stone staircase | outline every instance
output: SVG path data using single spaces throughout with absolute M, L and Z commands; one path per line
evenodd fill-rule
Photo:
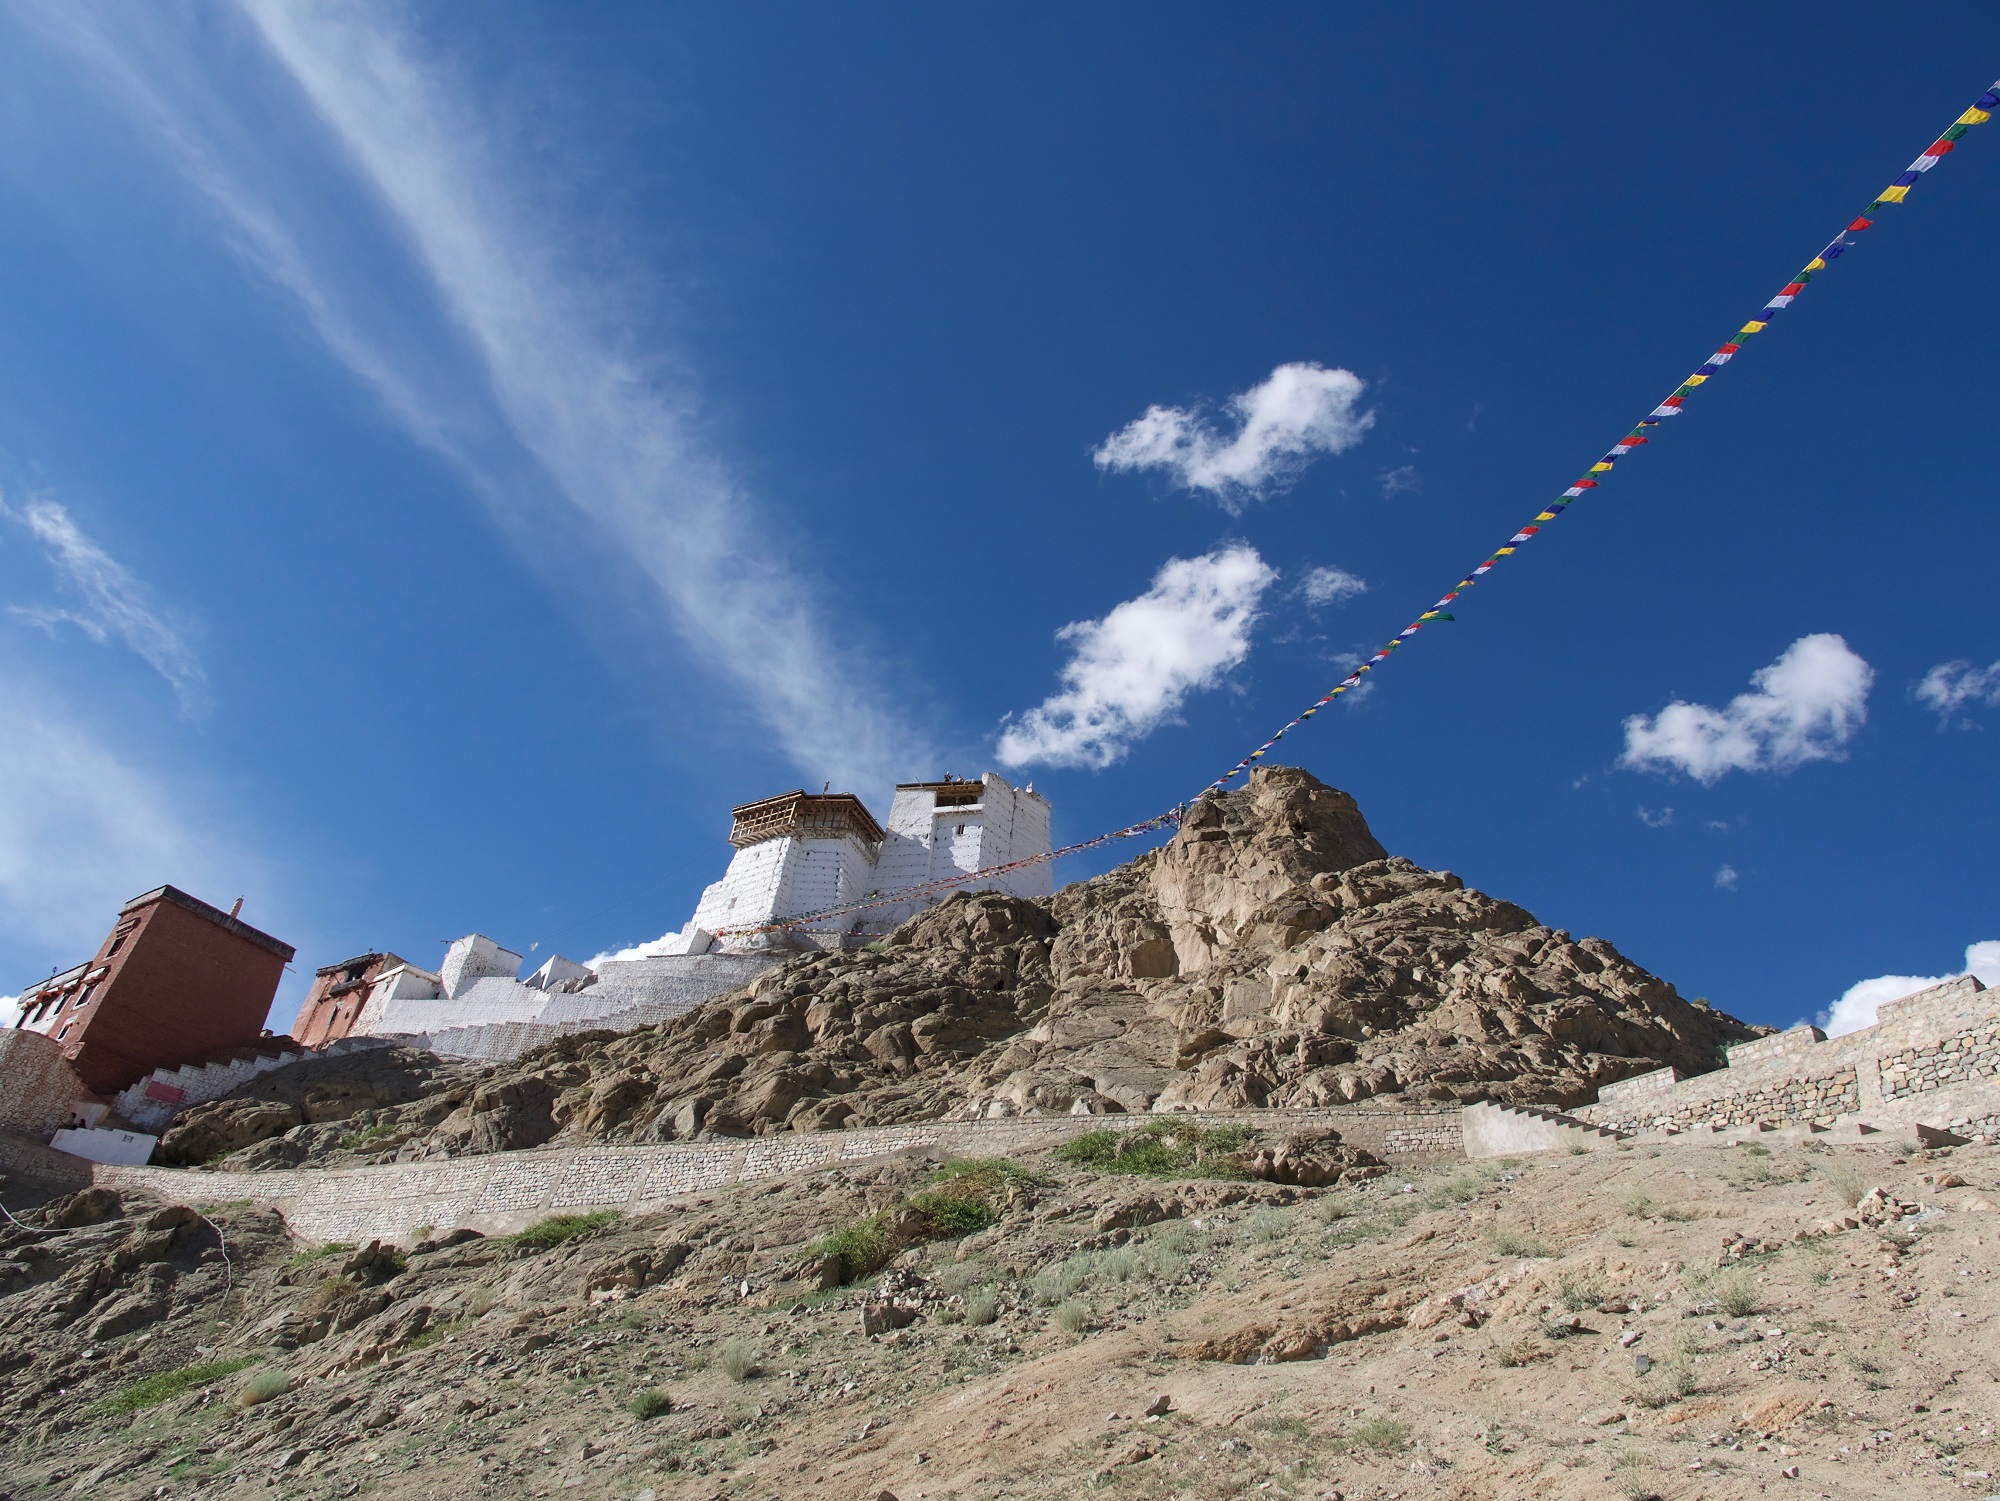
M 141 1130 L 157 1132 L 177 1113 L 190 1106 L 220 1098 L 254 1077 L 315 1056 L 329 1056 L 386 1045 L 383 1041 L 371 1038 L 350 1038 L 334 1043 L 317 1053 L 287 1039 L 237 1049 L 226 1057 L 205 1063 L 157 1069 L 111 1099 L 112 1111 Z
M 1482 1102 L 1465 1107 L 1461 1119 L 1466 1156 L 1475 1159 L 1556 1151 L 1599 1151 L 1615 1147 L 1624 1137 L 1619 1133 L 1546 1108 Z

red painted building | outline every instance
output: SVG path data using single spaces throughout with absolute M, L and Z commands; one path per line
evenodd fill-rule
M 310 1048 L 320 1048 L 349 1035 L 376 979 L 383 973 L 407 963 L 392 953 L 367 953 L 317 970 L 314 984 L 300 1010 L 292 1031 L 299 1042 Z
M 268 1041 L 262 1030 L 293 947 L 171 886 L 163 886 L 127 902 L 95 958 L 23 993 L 20 1026 L 54 1038 L 88 1089 L 104 1095 L 115 1093 L 158 1068 L 210 1062 Z

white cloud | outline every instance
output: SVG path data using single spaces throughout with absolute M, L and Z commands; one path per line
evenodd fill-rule
M 195 719 L 209 708 L 209 686 L 202 665 L 185 638 L 139 579 L 85 534 L 62 505 L 40 498 L 27 501 L 17 511 L 0 499 L 0 517 L 23 527 L 43 546 L 63 583 L 81 599 L 81 610 L 32 605 L 9 606 L 9 613 L 52 633 L 63 624 L 73 625 L 99 644 L 115 638 L 139 656 L 171 686 L 184 713 Z
M 2000 939 L 1969 944 L 1965 954 L 1965 968 L 1955 974 L 1931 977 L 1886 975 L 1860 981 L 1848 988 L 1832 1007 L 1819 1014 L 1819 1024 L 1831 1036 L 1843 1035 L 1874 1024 L 1883 1005 L 1969 973 L 1977 976 L 1984 986 L 2000 986 Z
M 1388 497 L 1420 489 L 1422 482 L 1419 472 L 1414 465 L 1407 464 L 1384 471 L 1380 477 L 1381 492 Z
M 1732 865 L 1725 863 L 1719 867 L 1714 876 L 1714 886 L 1720 890 L 1736 890 L 1739 883 L 1739 873 Z
M 1316 607 L 1340 604 L 1366 593 L 1369 587 L 1364 579 L 1336 566 L 1324 566 L 1311 569 L 1300 580 L 1299 591 L 1309 606 Z
M 174 18 L 47 0 L 30 10 L 40 31 L 82 58 L 215 208 L 233 245 L 251 266 L 294 299 L 315 333 L 411 435 L 453 463 L 528 564 L 594 624 L 609 630 L 621 666 L 644 660 L 663 627 L 680 636 L 688 660 L 721 679 L 800 770 L 853 785 L 878 785 L 928 751 L 884 699 L 861 652 L 845 648 L 810 586 L 783 556 L 784 525 L 765 515 L 704 437 L 697 398 L 659 349 L 635 350 L 629 330 L 647 321 L 622 287 L 619 250 L 538 189 L 448 69 L 423 59 L 399 7 L 236 1 L 262 49 L 222 46 L 204 32 L 174 35 Z M 302 199 L 299 183 L 315 175 L 281 152 L 300 137 L 230 113 L 237 90 L 213 75 L 259 51 L 277 67 L 382 219 L 430 298 L 417 338 L 407 309 L 371 273 L 339 258 L 366 225 L 359 211 L 324 233 L 325 204 Z M 678 664 L 642 692 L 694 691 Z
M 1624 721 L 1625 749 L 1620 764 L 1633 769 L 1684 772 L 1709 785 L 1731 770 L 1786 771 L 1811 761 L 1838 758 L 1866 719 L 1866 703 L 1874 672 L 1837 634 L 1821 633 L 1799 638 L 1776 662 L 1752 675 L 1753 691 L 1738 696 L 1723 710 L 1675 700 L 1653 718 L 1635 714 Z
M 1172 559 L 1160 569 L 1147 593 L 1117 605 L 1101 620 L 1072 623 L 1057 633 L 1074 651 L 1061 674 L 1063 690 L 1005 727 L 997 750 L 1002 764 L 1016 766 L 1031 762 L 1102 768 L 1120 759 L 1132 744 L 1175 715 L 1189 692 L 1210 686 L 1247 657 L 1261 597 L 1277 576 L 1253 548 L 1239 543 L 1193 559 Z
M 1948 721 L 1961 711 L 1972 708 L 2000 706 L 2000 661 L 1982 669 L 1965 660 L 1955 660 L 1930 668 L 1915 690 L 1917 699 L 1937 713 L 1942 721 Z
M 1636 810 L 1638 819 L 1648 827 L 1657 829 L 1667 827 L 1675 821 L 1675 810 L 1671 807 L 1654 810 L 1641 805 Z
M 1227 405 L 1238 424 L 1233 436 L 1221 436 L 1198 411 L 1157 405 L 1100 444 L 1093 457 L 1099 468 L 1121 470 L 1160 469 L 1186 488 L 1207 491 L 1234 513 L 1251 499 L 1291 481 L 1320 453 L 1338 454 L 1359 443 L 1374 421 L 1374 414 L 1356 410 L 1366 384 L 1350 371 L 1301 362 L 1279 365 L 1262 384 L 1231 397 Z
M 15 946 L 38 948 L 70 963 L 95 950 L 123 901 L 166 881 L 214 901 L 270 886 L 259 866 L 213 833 L 214 816 L 188 806 L 186 793 L 108 749 L 68 713 L 42 700 L 28 684 L 0 679 L 0 698 L 9 705 L 0 722 L 0 929 Z M 35 976 L 7 976 L 10 984 Z

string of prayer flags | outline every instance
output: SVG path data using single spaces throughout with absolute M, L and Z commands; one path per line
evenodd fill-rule
M 1686 400 L 1741 352 L 1747 340 L 1766 330 L 1775 315 L 1790 306 L 1816 276 L 1858 243 L 1854 237 L 1874 227 L 1874 217 L 1885 205 L 1905 202 L 1910 188 L 1950 153 L 1969 128 L 1989 122 L 2000 105 L 2000 81 L 1996 81 L 1851 222 L 1681 383 L 1571 484 L 1408 626 L 1255 749 L 1203 789 L 1203 794 L 1220 790 L 1263 758 L 1279 741 L 1341 695 L 1355 689 L 1373 671 L 1428 624 L 1456 619 L 1444 610 L 1593 489 L 1625 458 L 1658 436 L 1654 429 L 1684 411 Z M 902 902 L 1179 823 L 1184 805 L 1153 818 L 1049 853 L 957 875 L 868 902 L 849 904 L 754 927 L 719 929 L 718 935 L 738 935 L 809 927 L 831 918 Z
M 1741 352 L 1745 342 L 1768 327 L 1775 314 L 1789 307 L 1816 275 L 1857 243 L 1854 237 L 1874 226 L 1874 215 L 1886 204 L 1905 202 L 1909 189 L 1951 151 L 1971 126 L 1987 123 L 2000 105 L 2000 80 L 1995 83 L 1900 175 L 1707 359 L 1579 477 L 1432 606 L 1319 699 L 1205 788 L 1204 792 L 1218 790 L 1250 768 L 1289 732 L 1337 697 L 1358 687 L 1365 677 L 1430 622 L 1455 618 L 1439 612 L 1558 518 L 1573 503 L 1601 485 L 1601 478 L 1611 473 L 1618 462 L 1657 436 L 1651 430 L 1683 411 L 1688 398 Z

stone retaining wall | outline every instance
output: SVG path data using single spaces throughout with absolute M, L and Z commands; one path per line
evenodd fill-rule
M 1462 1156 L 1457 1106 L 1388 1110 L 1359 1106 L 1339 1109 L 1218 1113 L 1198 1117 L 1127 1115 L 917 1123 L 843 1131 L 786 1134 L 725 1142 L 535 1150 L 345 1169 L 233 1172 L 101 1166 L 92 1173 L 96 1183 L 195 1204 L 248 1200 L 276 1207 L 302 1243 L 392 1241 L 408 1244 L 422 1230 L 440 1231 L 466 1226 L 488 1233 L 510 1233 L 551 1214 L 609 1209 L 642 1214 L 683 1196 L 783 1174 L 835 1167 L 914 1148 L 929 1148 L 960 1156 L 1012 1156 L 1052 1147 L 1091 1129 L 1163 1129 L 1195 1119 L 1202 1125 L 1245 1124 L 1270 1137 L 1305 1127 L 1334 1126 L 1344 1140 L 1400 1165 Z
M 1570 1112 L 1580 1119 L 1623 1132 L 1713 1126 L 1718 1129 L 1760 1123 L 1829 1126 L 1849 1117 L 1880 1127 L 1922 1124 L 1958 1131 L 1991 1131 L 2000 1118 L 2000 992 L 1968 976 L 1882 1006 L 1876 1025 L 1831 1040 L 1810 1025 L 1730 1048 L 1726 1068 L 1685 1080 L 1669 1068 L 1601 1088 L 1596 1103 Z

